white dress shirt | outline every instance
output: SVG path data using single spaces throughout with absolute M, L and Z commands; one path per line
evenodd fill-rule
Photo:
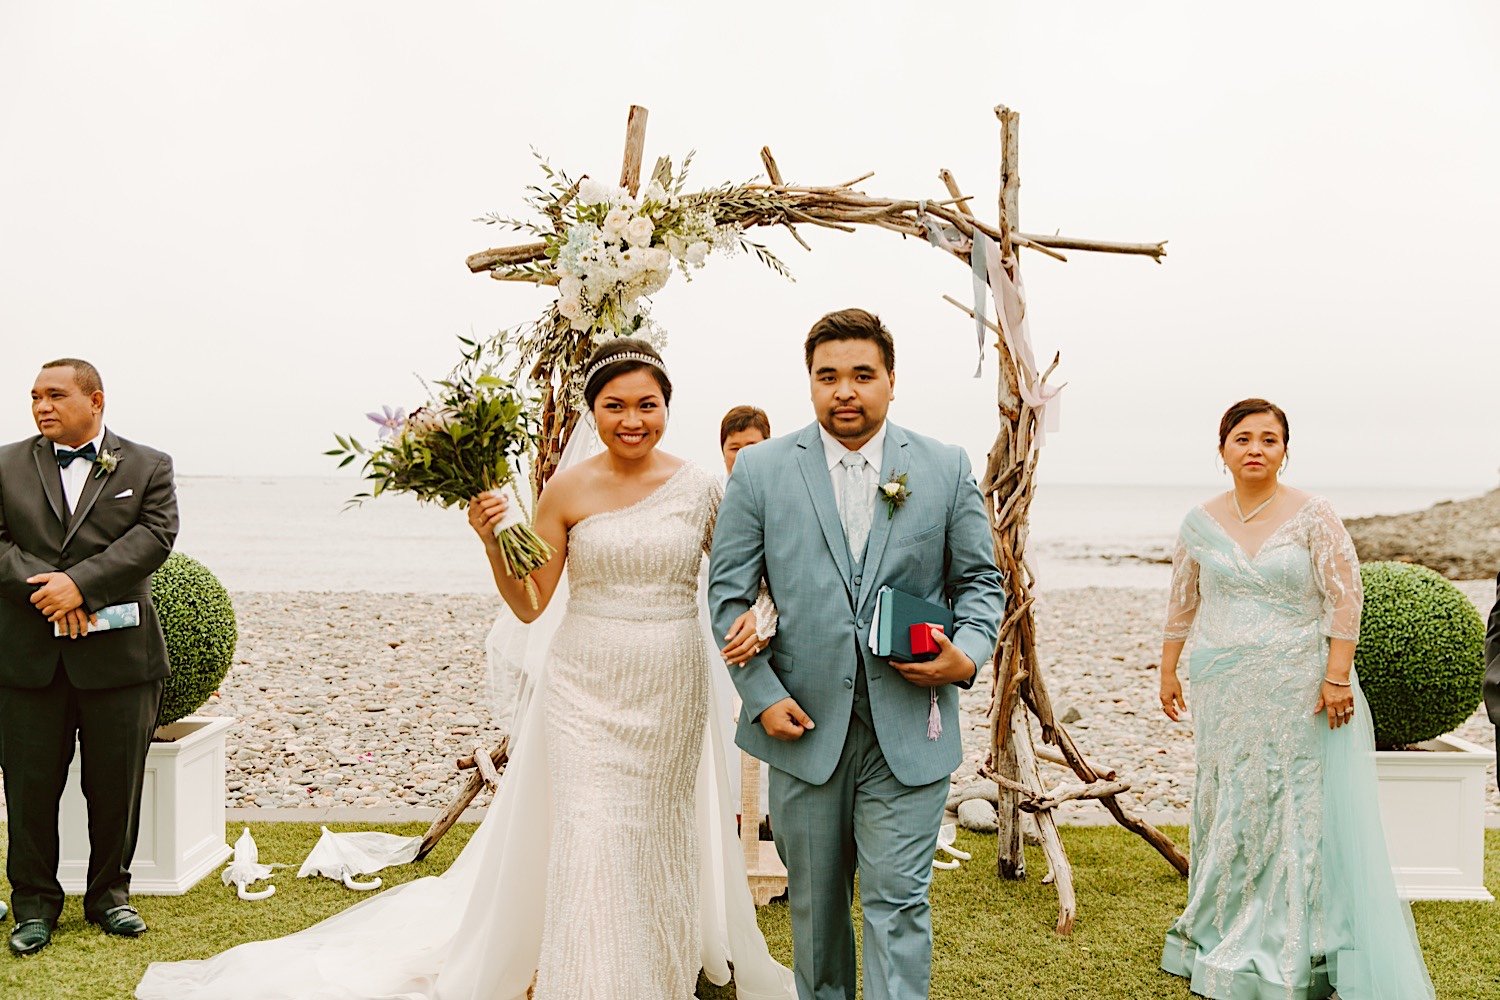
M 884 421 L 878 431 L 858 450 L 866 459 L 865 479 L 868 495 L 868 504 L 873 510 L 882 470 L 886 425 Z M 840 487 L 836 470 L 850 449 L 832 435 L 820 423 L 819 428 L 825 451 L 825 455 L 841 519 L 845 519 L 843 508 L 843 491 Z
M 77 508 L 78 501 L 90 476 L 96 471 L 97 466 L 93 463 L 75 459 L 65 468 L 59 468 L 69 518 Z M 100 433 L 91 440 L 97 452 L 102 450 L 102 441 L 105 432 L 102 427 Z M 66 449 L 54 441 L 54 452 L 65 450 L 73 451 L 78 449 Z M 85 442 L 80 448 L 91 442 Z

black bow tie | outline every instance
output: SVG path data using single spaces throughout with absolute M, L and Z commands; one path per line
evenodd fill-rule
M 93 463 L 98 455 L 94 444 L 91 442 L 78 449 L 74 450 L 59 448 L 55 450 L 55 455 L 59 468 L 67 469 L 75 459 L 81 459 L 89 463 Z

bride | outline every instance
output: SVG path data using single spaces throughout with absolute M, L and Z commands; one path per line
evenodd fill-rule
M 504 500 L 486 495 L 470 504 L 469 521 L 485 543 L 500 594 L 527 627 L 503 617 L 490 637 L 491 670 L 514 686 L 513 757 L 482 823 L 447 873 L 398 886 L 290 937 L 241 945 L 206 961 L 152 964 L 137 991 L 138 1000 L 524 1000 L 689 1000 L 700 968 L 718 985 L 734 976 L 738 1000 L 794 1000 L 792 974 L 771 958 L 755 921 L 734 824 L 725 741 L 709 671 L 719 668 L 698 613 L 697 578 L 721 494 L 712 475 L 659 449 L 672 387 L 658 352 L 644 341 L 621 337 L 598 347 L 587 366 L 583 393 L 605 450 L 581 461 L 573 446 L 539 500 L 534 527 L 558 552 L 533 578 L 538 608 L 504 568 L 493 530 L 510 512 Z M 766 628 L 750 611 L 727 638 L 723 659 L 742 663 L 763 643 Z M 538 655 L 559 605 L 564 607 L 546 655 Z

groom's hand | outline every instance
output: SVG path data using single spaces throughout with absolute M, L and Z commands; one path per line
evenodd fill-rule
M 51 572 L 29 577 L 26 582 L 32 585 L 40 585 L 30 598 L 31 603 L 53 623 L 62 621 L 65 615 L 83 605 L 83 596 L 70 576 L 64 572 Z
M 942 630 L 935 628 L 930 631 L 939 648 L 939 654 L 933 660 L 922 662 L 910 662 L 891 660 L 891 665 L 908 681 L 920 687 L 932 687 L 967 681 L 976 674 L 976 667 L 972 660 L 954 645 Z
M 801 738 L 805 731 L 814 728 L 814 723 L 802 710 L 793 698 L 788 697 L 772 705 L 760 714 L 759 721 L 767 735 L 782 741 L 795 741 Z

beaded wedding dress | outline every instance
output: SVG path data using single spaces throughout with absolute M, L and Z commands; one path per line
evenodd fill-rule
M 547 656 L 527 658 L 512 726 L 514 754 L 484 821 L 446 874 L 398 886 L 290 937 L 239 946 L 209 960 L 152 965 L 136 994 L 142 1000 L 524 1000 L 535 973 L 536 1000 L 690 1000 L 701 968 L 717 984 L 733 976 L 739 1000 L 795 1000 L 791 973 L 771 958 L 756 923 L 736 833 L 726 745 L 709 671 L 726 669 L 712 650 L 699 613 L 697 577 L 721 491 L 706 471 L 687 463 L 654 492 L 632 506 L 587 517 L 569 533 L 566 587 L 553 598 L 566 603 Z M 491 662 L 516 658 L 507 645 L 516 630 L 498 623 L 490 641 Z
M 1330 731 L 1325 714 L 1313 714 L 1327 665 L 1329 637 L 1358 641 L 1362 595 L 1357 556 L 1345 528 L 1327 499 L 1312 496 L 1251 555 L 1200 505 L 1184 518 L 1175 557 L 1166 640 L 1187 640 L 1197 767 L 1191 830 L 1192 855 L 1186 908 L 1167 933 L 1161 963 L 1165 970 L 1190 980 L 1192 992 L 1218 1000 L 1322 1000 L 1335 990 L 1342 1000 L 1429 1000 L 1434 995 L 1407 907 L 1397 899 L 1378 809 L 1371 716 L 1356 677 L 1351 677 L 1356 705 L 1353 722 Z

